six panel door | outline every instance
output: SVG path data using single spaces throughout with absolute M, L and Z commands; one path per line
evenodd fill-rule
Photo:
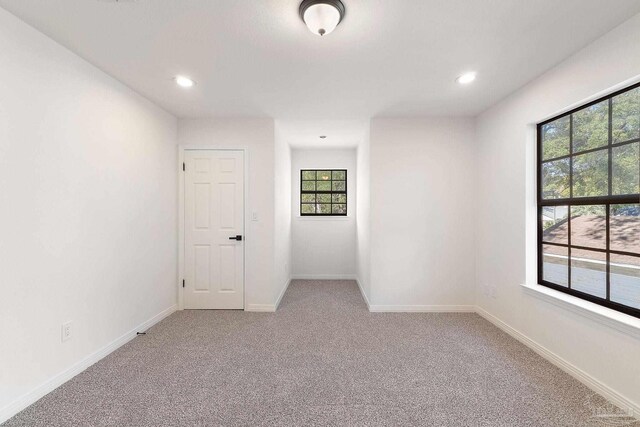
M 219 150 L 185 150 L 185 272 L 184 309 L 242 309 L 244 302 L 244 167 L 244 155 L 243 151 Z M 237 236 L 241 236 L 242 240 L 237 240 Z

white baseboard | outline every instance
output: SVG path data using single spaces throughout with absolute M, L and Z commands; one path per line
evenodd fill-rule
M 248 304 L 245 310 L 245 311 L 252 312 L 275 312 L 276 310 L 276 305 L 274 304 Z
M 630 415 L 640 418 L 640 406 L 551 351 L 478 306 L 458 305 L 371 305 L 359 281 L 355 279 L 370 312 L 475 312 L 552 363 L 578 380 L 594 391 L 625 411 Z M 82 360 L 51 378 L 6 406 L 0 409 L 0 423 L 4 422 L 103 358 L 135 337 L 137 332 L 146 330 L 156 324 L 176 311 L 178 306 L 174 305 L 164 310 Z M 276 304 L 249 304 L 246 311 L 263 312 L 275 312 L 291 281 L 289 280 L 280 295 Z
M 630 415 L 640 419 L 640 406 L 617 392 L 569 362 L 507 324 L 480 307 L 476 305 L 476 312 L 481 316 L 502 330 L 528 347 L 544 358 L 572 376 L 579 381 L 614 404 L 622 409 Z
M 286 283 L 279 295 L 275 303 L 276 304 L 247 304 L 245 311 L 254 312 L 275 312 L 280 304 L 281 301 L 290 284 L 293 279 L 289 279 Z
M 370 305 L 368 309 L 372 312 L 411 312 L 434 313 L 464 313 L 475 312 L 475 306 L 469 305 Z
M 292 279 L 290 278 L 289 278 L 286 283 L 276 301 L 275 306 L 275 310 L 277 310 L 280 304 L 282 299 L 288 288 L 290 284 Z
M 427 313 L 470 313 L 475 312 L 476 307 L 472 305 L 381 305 L 371 304 L 361 284 L 359 279 L 355 279 L 363 298 L 370 312 L 404 312 Z
M 294 280 L 357 280 L 355 274 L 295 274 L 297 275 L 292 275 L 291 279 Z
M 91 354 L 67 369 L 57 374 L 32 390 L 21 396 L 6 406 L 0 409 L 0 424 L 12 417 L 38 400 L 111 353 L 131 340 L 136 337 L 137 333 L 148 329 L 176 311 L 178 305 L 174 305 L 159 313 L 105 346 L 99 350 Z
M 369 311 L 371 311 L 371 305 L 369 301 L 368 297 L 364 291 L 359 279 L 356 278 L 356 282 L 360 291 Z

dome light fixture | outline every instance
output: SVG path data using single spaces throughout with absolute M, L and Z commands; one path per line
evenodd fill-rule
M 303 0 L 299 8 L 299 13 L 301 18 L 305 23 L 311 32 L 317 35 L 323 36 L 330 33 L 334 30 L 344 17 L 346 10 L 344 4 L 339 0 Z

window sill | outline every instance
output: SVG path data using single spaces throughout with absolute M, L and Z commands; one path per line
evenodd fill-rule
M 522 288 L 528 293 L 533 296 L 549 302 L 557 306 L 564 308 L 630 335 L 640 338 L 640 319 L 634 317 L 567 294 L 540 285 L 522 284 Z
M 297 215 L 294 217 L 298 220 L 307 221 L 348 221 L 352 219 L 352 217 L 350 216 L 305 216 Z

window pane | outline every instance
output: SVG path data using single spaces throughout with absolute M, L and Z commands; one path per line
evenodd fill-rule
M 610 271 L 610 300 L 616 302 L 635 308 L 640 308 L 640 257 L 634 257 L 611 254 L 610 259 L 611 264 Z
M 326 214 L 331 213 L 331 204 L 318 204 L 317 207 L 317 213 L 322 213 Z
M 334 215 L 346 214 L 346 204 L 347 200 L 346 189 L 346 184 L 347 174 L 345 170 L 302 170 L 301 193 L 301 214 L 326 215 Z M 333 194 L 334 191 L 341 192 L 337 194 Z
M 608 100 L 606 100 L 588 107 L 573 114 L 573 153 L 603 146 L 608 144 Z
M 333 203 L 346 203 L 346 195 L 344 194 L 333 194 L 333 198 L 332 199 Z
M 331 180 L 331 171 L 317 171 L 317 180 L 320 181 L 326 181 Z
M 301 208 L 301 213 L 306 214 L 311 214 L 316 212 L 315 208 L 315 204 L 303 204 Z
M 346 214 L 346 205 L 344 204 L 333 204 L 332 207 L 332 212 L 335 214 Z
M 588 294 L 602 298 L 606 298 L 606 254 L 601 252 L 573 249 L 571 251 L 571 288 Z
M 330 191 L 331 189 L 331 181 L 317 181 L 317 190 L 320 191 Z
M 315 180 L 316 178 L 316 171 L 303 171 L 302 174 L 302 180 Z
M 585 206 L 571 206 L 571 245 L 590 247 L 593 248 L 606 249 L 606 206 L 602 205 L 589 205 Z
M 331 194 L 318 194 L 317 197 L 317 202 L 320 203 L 331 203 Z
M 314 194 L 302 194 L 301 197 L 301 202 L 304 203 L 315 203 L 316 195 Z
M 568 248 L 549 245 L 543 245 L 543 279 L 554 284 L 566 287 L 568 286 Z
M 640 87 L 617 96 L 612 99 L 612 137 L 613 143 L 622 142 L 633 139 L 640 138 Z
M 538 126 L 539 158 L 538 197 L 542 200 L 539 206 L 538 217 L 541 235 L 539 244 L 540 284 L 554 284 L 568 288 L 584 298 L 595 297 L 603 304 L 614 309 L 624 306 L 640 311 L 640 86 L 589 105 L 581 106 L 568 116 L 563 116 Z M 561 206 L 548 206 L 558 202 Z
M 333 184 L 333 191 L 346 191 L 346 185 L 345 181 L 334 181 Z
M 570 196 L 569 181 L 569 166 L 570 168 L 569 158 L 545 163 L 542 166 L 542 198 L 547 199 L 567 198 Z
M 612 148 L 612 191 L 614 195 L 629 194 L 635 194 L 640 193 L 640 142 Z
M 344 180 L 346 179 L 346 175 L 345 171 L 333 171 L 332 174 L 332 179 L 335 180 Z
M 604 196 L 608 194 L 608 150 L 605 149 L 594 152 L 575 156 L 573 160 L 573 197 L 581 197 Z
M 610 249 L 615 250 L 640 254 L 640 204 L 626 204 L 624 205 L 612 205 L 610 213 Z
M 543 160 L 568 155 L 570 148 L 570 116 L 565 116 L 550 123 L 543 125 L 541 130 L 542 134 L 542 156 Z
M 568 206 L 546 206 L 542 208 L 542 215 L 543 241 L 557 243 L 568 244 Z

